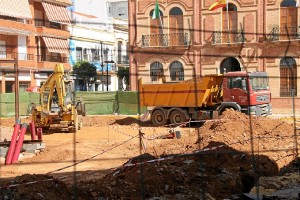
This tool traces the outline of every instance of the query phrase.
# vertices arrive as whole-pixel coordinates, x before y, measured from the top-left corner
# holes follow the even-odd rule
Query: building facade
[[[2,1],[0,9],[0,76],[1,74],[0,87],[1,93],[10,92],[14,92],[16,86],[15,75],[15,65],[18,70],[19,91],[23,91],[30,86],[39,86],[41,82],[47,78],[53,71],[55,64],[59,63],[63,63],[67,71],[71,69],[68,59],[69,54],[68,39],[70,34],[67,28],[71,21],[66,9],[67,6],[71,5],[71,0],[11,0],[9,1]]]
[[[128,67],[128,56],[127,52],[128,32],[128,22],[127,18],[128,14],[127,3],[126,1],[113,1],[113,2],[101,0],[94,1],[92,0],[88,2],[80,0],[75,0],[74,5],[72,9],[71,16],[73,23],[69,30],[71,34],[70,45],[71,49],[70,62],[73,66],[76,62],[85,60],[93,64],[97,67],[97,76],[92,80],[90,85],[86,85],[83,80],[77,79],[75,81],[76,89],[79,90],[102,91],[114,91],[123,89],[122,80],[119,80],[117,73],[119,67]]]
[[[137,79],[142,78],[144,82],[158,82],[163,79],[168,82],[175,82],[209,74],[243,70],[248,71],[266,71],[270,77],[270,87],[274,104],[289,104],[294,92],[296,102],[300,103],[299,99],[300,85],[299,77],[300,33],[299,29],[300,21],[300,8],[296,7],[296,0],[229,0],[229,6],[209,12],[209,8],[216,0],[181,0],[177,1],[165,0],[157,0],[159,9],[159,15],[153,15],[156,6],[156,0],[129,0],[129,34],[130,70],[130,82],[132,90],[137,90]]]

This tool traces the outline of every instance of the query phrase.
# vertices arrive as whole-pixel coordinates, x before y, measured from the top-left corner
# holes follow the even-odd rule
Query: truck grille
[[[256,101],[259,102],[269,102],[269,95],[259,95],[256,97]]]

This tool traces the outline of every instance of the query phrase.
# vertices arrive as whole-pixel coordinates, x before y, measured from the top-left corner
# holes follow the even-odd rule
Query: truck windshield
[[[269,89],[268,78],[269,77],[258,76],[256,77],[250,77],[250,83],[253,91],[254,90],[267,90]]]

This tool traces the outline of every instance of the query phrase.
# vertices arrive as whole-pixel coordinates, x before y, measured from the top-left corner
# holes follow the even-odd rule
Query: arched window
[[[158,81],[159,79],[159,78],[163,77],[163,65],[159,62],[156,61],[156,62],[151,63],[150,66],[150,75],[151,81]]]
[[[284,0],[281,2],[280,15],[280,39],[283,40],[293,39],[297,37],[297,12],[296,1],[294,0]]]
[[[150,21],[150,46],[160,46],[162,45],[163,23],[163,14],[161,10],[158,12],[160,13],[159,18],[152,19],[153,14],[154,10],[151,10],[151,11],[149,15]]]
[[[170,68],[170,75],[171,81],[179,81],[184,80],[184,71],[182,63],[179,62],[179,61],[175,61],[171,63]]]
[[[291,57],[285,57],[281,59],[280,64],[280,96],[283,97],[291,97],[292,95],[292,89],[294,89],[294,95],[297,96],[297,67],[295,59]]]
[[[227,7],[224,7],[222,11],[222,32],[223,30],[222,39],[222,43],[224,43],[231,42],[231,43],[239,41],[238,40],[238,36],[237,31],[238,29],[237,8],[234,4],[230,3],[228,5],[228,13],[227,11]]]
[[[183,24],[183,13],[181,9],[177,7],[175,7],[171,9],[169,13],[169,39],[170,43],[169,43],[171,46],[184,45]]]

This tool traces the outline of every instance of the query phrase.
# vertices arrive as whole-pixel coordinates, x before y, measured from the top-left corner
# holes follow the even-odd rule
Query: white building
[[[92,79],[93,84],[89,85],[78,79],[75,81],[76,89],[79,90],[104,91],[114,91],[122,89],[122,81],[118,80],[117,74],[118,67],[128,67],[127,40],[128,42],[128,10],[127,1],[85,0],[77,0],[73,1],[73,6],[70,10],[71,18],[73,22],[70,28],[71,37],[70,40],[70,50],[71,48],[70,61],[73,66],[78,61],[85,60],[96,65],[98,75],[93,81]]]

